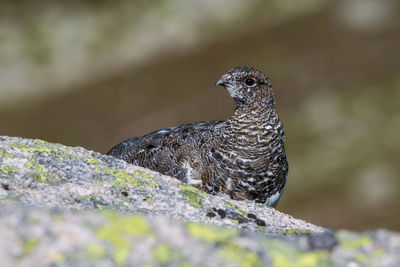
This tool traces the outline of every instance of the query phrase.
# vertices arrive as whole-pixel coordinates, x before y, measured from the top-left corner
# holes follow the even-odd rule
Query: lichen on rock
[[[43,141],[9,137],[0,137],[0,246],[3,264],[7,266],[19,265],[72,265],[167,266],[197,266],[206,264],[210,266],[318,266],[345,265],[351,262],[367,265],[393,266],[400,264],[399,254],[400,248],[400,235],[385,231],[379,231],[362,234],[343,231],[333,232],[327,229],[299,220],[270,208],[248,201],[235,201],[224,195],[213,196],[170,177],[85,149],[48,143]]]

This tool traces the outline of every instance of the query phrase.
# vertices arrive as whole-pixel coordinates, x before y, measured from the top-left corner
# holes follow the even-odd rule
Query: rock
[[[180,182],[176,179],[159,174],[92,151],[34,140],[8,137],[0,137],[0,256],[3,266],[38,266],[54,264],[84,266],[94,265],[98,266],[119,265],[138,266],[147,264],[158,265],[256,266],[275,265],[315,266],[346,265],[352,263],[391,266],[400,264],[400,235],[383,230],[361,234],[344,231],[333,232],[325,228],[307,223],[262,205],[244,201],[234,201],[223,195],[212,196]]]
[[[327,230],[321,227],[310,224],[261,205],[255,205],[251,202],[232,201],[227,195],[215,196],[209,195],[175,179],[149,170],[126,163],[117,159],[78,147],[74,148],[42,141],[7,137],[0,137],[0,153],[1,157],[0,182],[2,190],[0,195],[3,203],[20,203],[63,210],[110,209],[138,214],[147,216],[166,215],[173,219],[211,224],[255,231],[260,231],[259,227],[265,226],[262,231],[270,233],[277,233],[294,229],[310,232],[319,233]]]

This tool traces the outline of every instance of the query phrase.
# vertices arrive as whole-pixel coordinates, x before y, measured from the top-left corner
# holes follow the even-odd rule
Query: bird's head
[[[264,105],[274,105],[275,101],[273,91],[269,79],[263,73],[258,70],[254,68],[244,66],[242,67],[236,67],[232,69],[227,73],[221,76],[221,78],[216,82],[216,86],[222,85],[229,93],[232,98],[234,99],[238,106],[247,105],[253,105],[257,103]]]

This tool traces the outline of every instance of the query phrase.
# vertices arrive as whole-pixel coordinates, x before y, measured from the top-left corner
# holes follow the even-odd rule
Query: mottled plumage
[[[234,114],[227,121],[213,121],[188,124],[159,130],[140,137],[131,138],[115,146],[108,154],[131,163],[151,169],[177,178],[209,193],[217,193],[221,192],[227,194],[233,199],[241,200],[248,199],[271,206],[275,207],[279,200],[287,178],[288,165],[284,148],[285,137],[282,125],[275,111],[275,103],[273,90],[267,77],[256,69],[247,67],[238,67],[231,70],[217,81],[216,85],[223,85],[237,104]]]

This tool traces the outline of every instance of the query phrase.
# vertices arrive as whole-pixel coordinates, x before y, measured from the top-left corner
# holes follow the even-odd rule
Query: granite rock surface
[[[177,180],[80,147],[71,147],[45,142],[46,141],[0,136],[0,256],[3,266],[43,266],[47,265],[82,266],[141,266],[146,265],[159,266],[346,266],[350,264],[380,266],[400,266],[400,235],[385,230],[357,233],[341,230],[335,232],[294,218],[271,208],[245,201],[234,201],[223,195],[209,195]]]

